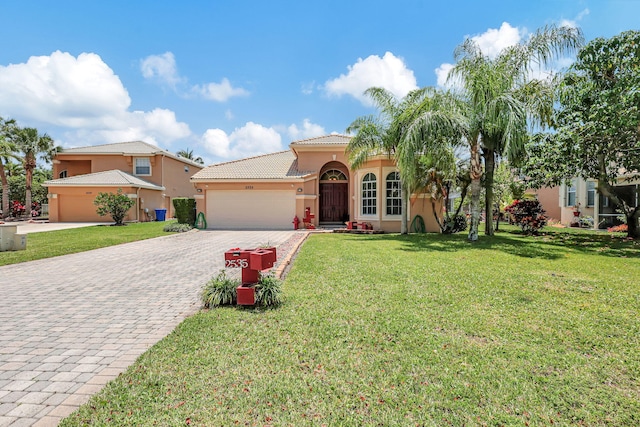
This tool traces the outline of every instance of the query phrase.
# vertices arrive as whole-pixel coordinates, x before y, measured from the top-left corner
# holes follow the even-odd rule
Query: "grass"
[[[552,231],[540,237],[526,237],[505,231],[470,246],[463,235],[314,235],[306,242],[284,284],[285,303],[276,310],[221,308],[203,311],[183,322],[175,331],[144,354],[130,368],[60,424],[65,427],[86,425],[311,426],[511,426],[574,425],[605,426],[640,425],[640,245],[615,236],[578,231]]]
[[[27,249],[23,251],[10,251],[0,252],[0,266],[86,251],[109,246],[157,237],[170,234],[162,230],[167,222],[147,222],[143,223],[133,223],[118,227],[108,226],[103,225],[27,234]]]

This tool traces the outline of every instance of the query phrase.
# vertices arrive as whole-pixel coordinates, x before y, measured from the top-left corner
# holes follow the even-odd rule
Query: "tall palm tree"
[[[485,234],[493,235],[492,215],[493,211],[493,174],[497,157],[507,157],[512,164],[517,165],[525,153],[524,149],[531,127],[549,126],[554,100],[554,78],[549,72],[546,78],[532,78],[536,67],[545,68],[559,56],[576,51],[583,42],[582,32],[578,28],[549,26],[539,30],[524,42],[504,49],[494,58],[485,55],[473,39],[466,39],[455,51],[456,64],[450,72],[449,79],[461,85],[462,95],[467,105],[468,134],[471,159],[471,193],[472,221],[469,233],[469,240],[476,241],[480,214],[479,196],[481,187],[482,167],[480,156],[484,159],[485,171],[486,208]]]
[[[53,139],[47,134],[41,134],[34,128],[21,128],[16,131],[14,140],[17,146],[18,150],[22,155],[23,166],[25,170],[26,188],[25,204],[28,212],[31,210],[32,196],[31,192],[33,177],[33,172],[37,165],[37,158],[39,157],[46,161],[51,161],[57,150]]]
[[[9,215],[9,188],[5,166],[9,164],[10,159],[17,159],[16,152],[17,148],[15,144],[11,139],[16,128],[16,123],[14,119],[6,120],[0,116],[0,180],[2,188],[2,202],[1,207],[2,213],[0,216],[0,220]]]
[[[176,153],[177,156],[193,161],[200,164],[204,164],[204,163],[203,159],[199,156],[195,156],[193,150],[192,150],[188,148],[187,149],[181,150]]]
[[[378,116],[367,116],[359,117],[350,124],[346,130],[347,133],[355,133],[346,148],[351,168],[356,169],[360,167],[372,157],[379,155],[385,155],[394,160],[399,168],[401,184],[401,234],[408,234],[408,223],[407,216],[409,196],[414,188],[416,181],[415,177],[409,174],[418,170],[414,167],[401,168],[396,154],[406,135],[405,131],[407,127],[410,114],[421,101],[425,94],[424,89],[418,89],[410,92],[403,98],[399,100],[388,90],[376,87],[366,89],[365,93],[379,110]],[[416,162],[415,155],[412,161]]]

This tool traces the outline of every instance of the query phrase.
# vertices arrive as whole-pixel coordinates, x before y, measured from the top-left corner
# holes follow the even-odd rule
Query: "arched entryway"
[[[319,206],[320,210],[319,223],[343,223],[349,220],[349,198],[348,169],[345,165],[339,162],[329,162],[321,170],[319,185]]]

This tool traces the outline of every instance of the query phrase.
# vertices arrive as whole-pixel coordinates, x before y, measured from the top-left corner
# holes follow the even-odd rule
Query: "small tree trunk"
[[[636,207],[635,209],[629,210],[625,210],[626,219],[628,228],[627,237],[635,239],[640,239],[640,228],[638,223],[640,216],[640,207]]]
[[[408,206],[409,192],[407,186],[402,182],[401,193],[401,211],[402,215],[401,222],[401,234],[408,234]]]
[[[9,188],[8,181],[6,176],[6,172],[3,165],[0,159],[0,179],[2,187],[2,203],[1,207],[2,213],[0,216],[0,220],[6,218],[9,214]]]
[[[25,203],[25,213],[28,218],[31,214],[32,192],[33,169],[27,165],[26,170],[26,180]]]
[[[494,178],[495,156],[494,150],[488,149],[483,154],[485,162],[485,235],[494,235],[493,224],[493,206],[494,194],[493,190]]]
[[[471,164],[470,168],[471,188],[471,220],[468,238],[469,242],[474,242],[478,240],[478,234],[480,214],[480,199],[481,185],[482,167],[480,157],[480,148],[477,139],[472,144],[470,148],[471,152]]]

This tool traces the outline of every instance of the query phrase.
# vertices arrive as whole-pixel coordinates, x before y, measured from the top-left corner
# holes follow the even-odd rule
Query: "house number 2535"
[[[225,263],[225,267],[230,268],[247,268],[248,266],[248,260],[244,259],[238,259],[236,260],[226,260]]]

